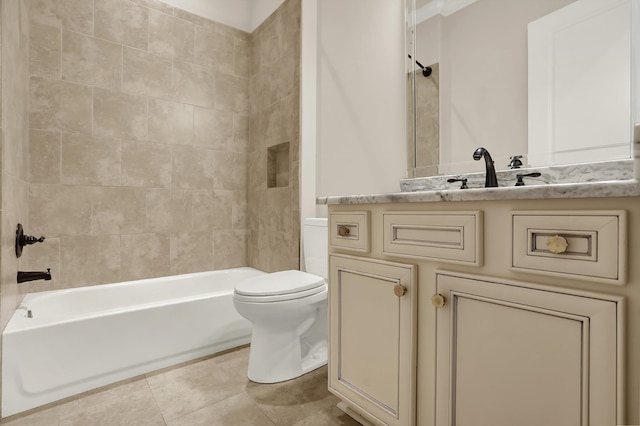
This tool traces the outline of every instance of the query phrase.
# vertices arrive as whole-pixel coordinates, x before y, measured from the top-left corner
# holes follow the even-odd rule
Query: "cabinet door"
[[[368,420],[381,425],[413,425],[415,421],[415,364],[416,304],[415,267],[408,265],[344,256],[332,255],[330,260],[329,307],[329,340],[330,344],[329,389],[357,411],[365,413]]]
[[[441,274],[437,275],[437,292],[446,298],[445,306],[437,310],[437,378],[436,425],[553,426],[614,425],[623,419],[617,418],[619,391],[617,387],[619,338],[618,317],[622,300],[607,300],[490,282],[485,280]]]

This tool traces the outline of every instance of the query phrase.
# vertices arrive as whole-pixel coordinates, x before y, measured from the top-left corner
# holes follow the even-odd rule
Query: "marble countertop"
[[[376,194],[318,197],[316,203],[320,205],[335,204],[349,204],[470,201],[550,199],[571,198],[640,197],[639,165],[634,168],[634,160],[621,160],[605,162],[499,171],[497,175],[499,187],[493,188],[484,188],[484,173],[473,173],[462,175],[438,176],[400,180],[401,192]],[[529,173],[534,171],[542,173],[539,178],[526,178],[526,186],[514,187],[516,173]],[[449,177],[467,177],[470,189],[459,189],[460,183],[451,184],[446,182]],[[640,146],[636,160],[640,161]]]
[[[443,202],[466,201],[510,200],[578,198],[619,197],[640,197],[640,182],[634,179],[624,180],[577,183],[568,183],[537,185],[530,185],[519,187],[512,186],[508,187],[489,188],[430,190],[376,194],[318,197],[317,205],[335,204],[401,203],[414,202]]]
[[[497,176],[499,187],[493,188],[484,188],[484,173],[469,173],[461,175],[437,176],[400,180],[401,191],[392,193],[318,197],[316,201],[317,205],[338,204],[429,202],[550,199],[571,198],[640,197],[640,143],[635,154],[636,162],[632,159],[602,162],[498,171]],[[541,177],[525,179],[525,186],[514,187],[517,173],[541,172]],[[457,178],[464,177],[468,179],[469,189],[460,189],[460,183],[447,183],[447,178]]]

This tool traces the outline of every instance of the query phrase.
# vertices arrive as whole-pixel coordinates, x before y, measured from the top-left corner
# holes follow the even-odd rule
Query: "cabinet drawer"
[[[553,275],[574,276],[578,279],[617,284],[624,284],[626,279],[626,219],[624,211],[559,212],[512,212],[512,268],[526,272]]]
[[[431,259],[446,262],[469,264],[477,266],[482,265],[482,212],[476,211],[469,212],[389,212],[383,214],[384,233],[383,240],[383,253],[388,255]]]
[[[329,243],[332,248],[366,253],[370,250],[369,227],[369,211],[364,211],[360,212],[334,212],[329,215],[330,229]]]

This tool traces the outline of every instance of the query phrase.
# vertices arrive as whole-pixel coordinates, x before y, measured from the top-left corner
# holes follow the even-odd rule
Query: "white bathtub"
[[[2,357],[2,418],[7,416],[79,393],[121,380],[248,343],[251,335],[251,323],[236,313],[232,300],[233,288],[238,281],[265,273],[251,268],[238,268],[226,270],[182,275],[71,289],[57,290],[27,295],[3,332]]]

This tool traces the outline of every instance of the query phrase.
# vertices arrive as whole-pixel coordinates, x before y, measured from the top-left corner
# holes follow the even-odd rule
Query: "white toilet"
[[[291,270],[272,273],[248,279],[236,284],[233,297],[234,305],[238,313],[253,323],[248,372],[248,379],[260,383],[273,383],[293,379],[322,366],[327,363],[327,305],[328,241],[327,218],[309,218],[304,220],[304,253],[307,272]]]

